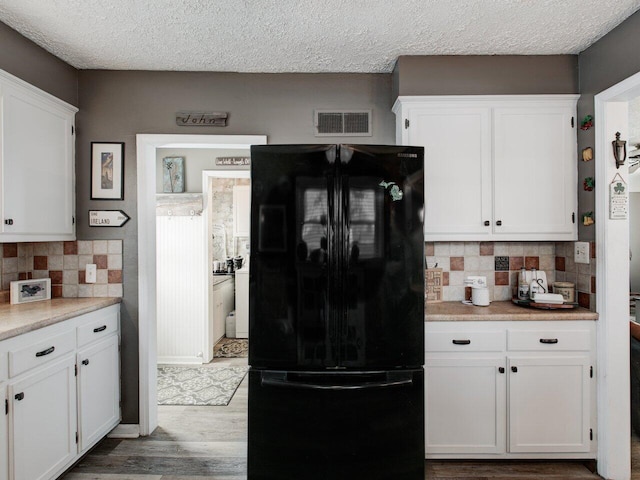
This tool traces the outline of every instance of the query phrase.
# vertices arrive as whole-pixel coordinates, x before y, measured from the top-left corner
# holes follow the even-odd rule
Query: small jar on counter
[[[553,293],[562,295],[563,299],[565,303],[575,303],[575,284],[571,282],[553,282]]]

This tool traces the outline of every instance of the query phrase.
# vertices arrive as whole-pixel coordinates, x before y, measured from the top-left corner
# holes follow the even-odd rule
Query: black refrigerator
[[[424,328],[423,149],[419,147],[358,145],[272,145],[251,147],[251,232],[250,247],[248,480],[354,480],[422,480],[424,476]]]

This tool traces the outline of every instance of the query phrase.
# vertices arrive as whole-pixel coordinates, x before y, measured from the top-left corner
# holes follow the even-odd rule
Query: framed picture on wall
[[[91,142],[91,200],[124,200],[124,142]]]

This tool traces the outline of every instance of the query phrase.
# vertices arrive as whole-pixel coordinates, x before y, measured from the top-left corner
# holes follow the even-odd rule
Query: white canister
[[[489,306],[490,304],[489,295],[489,291],[487,287],[472,287],[472,301],[473,305],[478,306]]]

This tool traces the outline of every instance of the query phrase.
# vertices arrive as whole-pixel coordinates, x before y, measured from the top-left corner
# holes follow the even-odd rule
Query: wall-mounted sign
[[[230,166],[228,165],[235,166],[241,166],[250,165],[250,157],[215,157],[215,164],[217,165]]]
[[[226,125],[228,114],[227,112],[178,112],[176,115],[176,124],[179,126],[206,126],[225,127]]]
[[[122,227],[130,218],[127,214],[120,210],[89,210],[89,226],[94,227]]]
[[[610,184],[610,190],[609,195],[610,205],[609,218],[613,220],[622,219],[627,219],[628,215],[628,206],[629,200],[626,182],[622,178],[618,173],[616,175]]]

